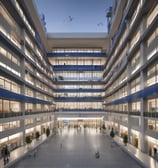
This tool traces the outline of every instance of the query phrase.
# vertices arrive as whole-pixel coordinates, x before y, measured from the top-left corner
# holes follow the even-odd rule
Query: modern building
[[[44,135],[48,127],[52,133],[55,128],[59,128],[64,126],[73,127],[92,127],[99,128],[104,124],[108,131],[113,128],[116,134],[122,137],[126,134],[128,135],[128,142],[145,153],[153,157],[158,152],[158,64],[158,49],[157,45],[158,39],[158,4],[157,0],[139,0],[135,1],[129,0],[115,0],[112,8],[110,7],[107,13],[108,23],[108,33],[46,33],[43,25],[38,15],[34,1],[22,0],[0,0],[0,105],[0,144],[1,148],[6,144],[10,146],[10,151],[25,144],[25,137],[30,136],[34,139],[37,131],[42,135]]]

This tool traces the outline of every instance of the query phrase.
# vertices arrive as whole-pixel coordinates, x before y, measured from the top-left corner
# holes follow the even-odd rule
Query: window
[[[20,85],[19,85],[16,83],[4,77],[0,76],[0,87],[11,91],[16,93],[20,93]]]
[[[154,8],[154,10],[153,8],[147,18],[147,28],[149,26],[157,15],[158,13],[158,3]]]
[[[156,97],[155,99],[151,99],[147,100],[148,112],[158,112],[158,100]]]
[[[132,102],[132,112],[140,112],[140,102]]]
[[[131,61],[131,74],[135,73],[139,68],[140,66],[140,52],[137,52],[133,57]]]
[[[140,77],[137,78],[131,82],[131,94],[132,94],[140,90]]]
[[[158,33],[158,28],[156,28],[153,32],[151,36],[147,39],[147,51],[146,49],[147,55],[147,60],[148,60],[155,55],[158,51],[157,41]]]
[[[0,132],[11,129],[20,127],[20,121],[11,121],[13,122],[1,123],[0,124]]]
[[[153,65],[147,69],[147,86],[154,85],[152,84],[158,83],[158,63],[155,63],[157,64]]]

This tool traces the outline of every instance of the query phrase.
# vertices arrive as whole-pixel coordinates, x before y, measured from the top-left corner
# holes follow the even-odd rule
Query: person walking
[[[6,145],[4,152],[5,157],[6,161],[9,161],[10,153],[7,146]]]
[[[4,165],[9,161],[10,153],[7,146],[5,146],[4,148],[3,146],[1,153],[3,158],[4,164]]]
[[[1,154],[3,158],[4,164],[6,163],[5,152],[5,147],[3,147],[1,151]]]

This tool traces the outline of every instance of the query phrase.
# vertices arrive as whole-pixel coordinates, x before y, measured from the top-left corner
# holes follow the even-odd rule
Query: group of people
[[[2,151],[1,151],[4,162],[5,165],[9,160],[10,154],[10,152],[7,146],[6,146],[4,147],[3,147]]]

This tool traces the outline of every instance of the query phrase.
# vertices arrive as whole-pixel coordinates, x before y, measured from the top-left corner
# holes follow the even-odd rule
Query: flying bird
[[[64,20],[64,22],[72,22],[74,19],[75,18],[71,16],[67,16]]]
[[[72,22],[74,18],[72,16],[68,16],[69,21]]]
[[[101,22],[100,22],[96,25],[98,26],[100,26],[98,27],[105,25]]]

